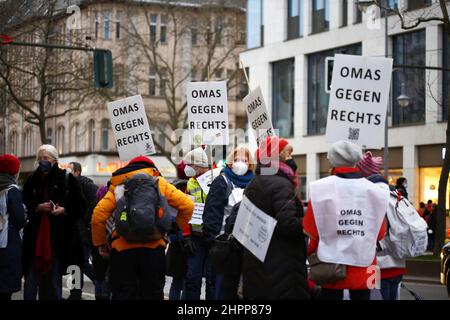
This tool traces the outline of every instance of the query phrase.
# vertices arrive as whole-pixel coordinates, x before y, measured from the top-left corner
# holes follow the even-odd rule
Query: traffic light
[[[113,72],[112,59],[112,55],[111,51],[107,50],[94,50],[94,76],[95,86],[98,88],[113,88]]]

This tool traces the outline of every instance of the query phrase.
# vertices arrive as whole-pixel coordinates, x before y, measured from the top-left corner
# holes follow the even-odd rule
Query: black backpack
[[[163,238],[170,229],[171,225],[170,216],[167,200],[160,192],[158,186],[158,179],[151,176],[146,173],[139,173],[124,181],[124,185],[125,189],[124,196],[118,200],[114,214],[115,229],[118,235],[122,237],[129,242],[134,242],[145,243],[155,241]]]

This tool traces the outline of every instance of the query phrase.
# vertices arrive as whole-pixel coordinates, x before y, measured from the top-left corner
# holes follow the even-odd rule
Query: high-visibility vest
[[[194,197],[194,202],[197,203],[205,203],[206,201],[206,195],[205,193],[196,179],[192,177],[193,178],[190,178],[187,184],[186,193]],[[192,231],[197,232],[202,232],[202,228],[201,225],[198,225],[192,224]]]

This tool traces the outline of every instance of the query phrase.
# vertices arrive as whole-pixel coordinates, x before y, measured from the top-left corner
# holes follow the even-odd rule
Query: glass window
[[[156,94],[156,73],[154,69],[155,68],[150,68],[149,81],[149,95],[151,96],[155,96]]]
[[[164,67],[161,71],[160,78],[160,95],[161,97],[165,97],[166,96],[167,84],[167,71]]]
[[[109,147],[109,120],[107,119],[103,119],[101,123],[101,147],[102,151],[108,151]]]
[[[167,43],[167,32],[168,16],[166,15],[162,15],[161,17],[160,34],[160,39],[161,43]]]
[[[425,70],[421,69],[405,68],[398,68],[393,74],[393,85],[392,106],[393,125],[423,123],[425,120]],[[393,39],[393,49],[394,65],[426,65],[425,56],[425,30],[421,30],[394,36]],[[400,94],[406,94],[410,99],[408,107],[400,107],[396,99]]]
[[[120,39],[121,34],[120,31],[121,33],[120,27],[121,29],[121,12],[119,11],[117,12],[116,13],[116,23],[115,27],[116,31],[116,39]]]
[[[214,77],[216,81],[218,81],[222,80],[223,68],[217,68],[214,73]]]
[[[88,124],[88,131],[89,147],[89,151],[94,151],[96,146],[95,139],[96,141],[96,134],[95,125],[95,121],[92,119],[91,119]]]
[[[156,41],[157,21],[157,14],[151,14],[150,17],[150,41],[151,43],[155,43]]]
[[[317,33],[329,30],[330,14],[330,0],[313,0],[313,5],[312,20],[313,24],[312,29],[312,33]]]
[[[385,1],[382,5],[383,9],[382,7],[380,10],[380,16],[383,17],[385,16],[385,11],[383,8],[388,8],[394,10],[398,10],[398,0],[383,0]],[[393,15],[396,13],[391,11],[387,13],[389,14],[387,15]]]
[[[294,118],[294,59],[283,60],[272,64],[272,116],[274,128],[279,130],[279,135],[282,137],[292,137],[294,132],[293,124]]]
[[[198,31],[197,26],[197,21],[196,19],[192,19],[191,28],[191,44],[193,45],[197,45],[197,35]]]
[[[350,46],[338,48],[308,55],[308,127],[307,129],[308,135],[325,134],[329,100],[329,95],[325,91],[326,78],[324,80],[325,72],[325,61],[326,57],[331,57],[338,53],[358,55],[362,55],[362,48],[361,44],[356,44]]]
[[[450,76],[449,71],[443,71],[443,88],[442,111],[442,121],[446,121],[448,117],[449,105],[450,101],[449,97],[450,91]],[[450,68],[450,42],[449,35],[443,29],[443,68]]]
[[[431,5],[432,4],[432,0],[408,0],[408,10],[414,10],[426,7]],[[439,2],[438,0],[437,2]]]
[[[65,128],[62,126],[61,126],[57,128],[56,135],[56,147],[59,155],[64,154],[64,149],[65,139],[64,134],[65,136]]]
[[[94,14],[94,32],[96,40],[98,38],[99,22],[98,14],[96,11]]]
[[[288,7],[287,30],[287,39],[294,39],[299,37],[303,35],[303,0],[288,0]]]
[[[216,39],[216,44],[218,45],[222,45],[222,20],[220,17],[216,17],[215,35]]]
[[[358,6],[355,2],[354,6],[355,18],[355,19],[354,23],[357,24],[362,22],[362,14],[361,10],[359,10]]]
[[[53,129],[51,128],[47,128],[47,143],[53,145]]]
[[[80,123],[78,122],[76,122],[73,127],[74,145],[73,151],[77,152],[80,151],[81,143],[81,132]]]
[[[111,12],[108,11],[104,13],[104,39],[110,39],[110,28]]]
[[[10,153],[16,156],[18,156],[18,135],[16,131],[13,131],[10,135],[9,143]]]
[[[247,47],[252,48],[259,47],[263,45],[263,19],[262,21],[263,13],[262,0],[248,0],[247,3]]]
[[[341,26],[343,27],[348,25],[348,0],[342,0],[342,19]]]

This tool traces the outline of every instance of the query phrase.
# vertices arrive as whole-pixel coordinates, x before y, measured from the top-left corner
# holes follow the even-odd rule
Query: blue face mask
[[[39,170],[45,173],[49,171],[52,167],[52,163],[50,161],[46,160],[40,160],[39,163]]]

